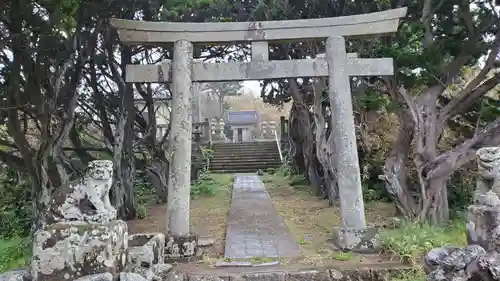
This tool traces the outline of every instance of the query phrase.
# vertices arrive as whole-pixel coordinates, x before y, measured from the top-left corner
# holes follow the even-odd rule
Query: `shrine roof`
[[[228,125],[247,124],[256,124],[258,121],[258,116],[257,111],[253,110],[252,111],[248,110],[250,111],[231,111],[227,113],[227,121]]]

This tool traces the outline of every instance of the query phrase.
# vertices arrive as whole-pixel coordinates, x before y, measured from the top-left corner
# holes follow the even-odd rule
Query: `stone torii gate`
[[[394,74],[392,58],[357,58],[357,54],[346,54],[345,38],[371,37],[390,34],[397,31],[399,20],[406,15],[406,7],[376,13],[330,18],[280,21],[212,23],[147,22],[128,20],[110,19],[111,24],[118,32],[120,40],[125,44],[148,45],[173,43],[173,59],[165,61],[157,65],[126,65],[126,82],[157,83],[172,83],[172,128],[179,128],[185,132],[182,136],[176,135],[171,137],[171,145],[174,153],[171,165],[168,196],[169,232],[176,239],[189,235],[189,203],[191,143],[192,121],[191,112],[192,86],[194,82],[258,80],[276,78],[329,77],[329,97],[332,110],[332,130],[335,137],[334,150],[338,154],[335,158],[335,164],[338,174],[341,219],[341,226],[337,238],[337,245],[344,249],[366,248],[367,241],[372,240],[374,234],[366,225],[357,150],[349,76],[382,76]],[[252,50],[252,60],[248,62],[207,63],[193,62],[193,44],[223,43],[230,44],[235,42],[250,42]],[[326,38],[325,58],[269,61],[268,41],[295,41],[317,38]]]

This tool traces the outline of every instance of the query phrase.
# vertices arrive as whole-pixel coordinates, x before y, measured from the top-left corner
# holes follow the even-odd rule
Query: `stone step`
[[[239,150],[258,149],[278,149],[276,145],[272,146],[268,145],[264,145],[260,146],[244,146],[226,147],[220,147],[212,148],[212,150],[217,151],[224,151]]]
[[[210,162],[236,161],[241,160],[244,162],[247,161],[254,161],[254,159],[257,159],[266,162],[264,161],[280,160],[280,158],[279,154],[250,154],[248,155],[229,155],[221,156],[221,155],[213,157]]]
[[[231,143],[219,144],[215,144],[211,147],[214,149],[218,149],[229,148],[229,149],[234,148],[253,147],[275,147],[277,146],[275,142],[257,142],[253,143]]]
[[[272,157],[264,159],[259,157],[256,157],[252,158],[245,159],[237,158],[227,159],[219,158],[215,158],[210,161],[210,163],[214,165],[222,163],[222,164],[243,163],[281,163],[281,161],[279,157]]]
[[[214,165],[210,165],[209,168],[210,171],[227,170],[247,170],[256,171],[260,169],[273,168],[277,168],[281,165],[278,163],[258,163],[252,164],[245,163],[241,164],[228,164]]]
[[[213,169],[217,170],[234,169],[246,168],[257,169],[255,170],[261,169],[277,167],[281,166],[281,162],[277,162],[273,163],[266,163],[246,164],[237,163],[239,164],[217,164],[211,165],[209,166],[210,170],[214,170]]]
[[[277,154],[280,152],[276,149],[259,149],[255,148],[257,149],[236,150],[220,151],[214,151],[214,155],[223,155],[244,154],[266,154],[273,153]]]
[[[277,149],[267,150],[257,149],[253,149],[251,150],[244,150],[234,151],[236,150],[228,151],[215,151],[214,154],[215,155],[259,155],[274,154],[279,155],[279,151]]]
[[[242,146],[228,147],[224,147],[212,148],[212,150],[217,151],[224,151],[239,150],[258,149],[277,149],[277,147],[276,145],[272,146],[266,145],[262,145],[264,146]]]
[[[275,166],[277,167],[272,167],[256,168],[250,167],[240,168],[236,168],[226,167],[223,169],[208,169],[213,173],[254,173],[260,170],[264,170],[268,168],[279,168],[279,166]]]

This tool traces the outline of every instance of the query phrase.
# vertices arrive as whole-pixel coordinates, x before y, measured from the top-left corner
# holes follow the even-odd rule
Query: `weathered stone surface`
[[[50,210],[46,223],[50,224],[58,222],[83,221],[93,223],[106,223],[112,220],[116,219],[116,209],[110,204],[109,193],[113,179],[113,162],[108,160],[96,160],[89,163],[84,177],[73,182],[66,186],[62,186],[53,193],[49,208]]]
[[[164,280],[167,274],[171,269],[172,266],[168,264],[164,264],[165,254],[165,235],[161,233],[148,233],[144,234],[136,234],[129,237],[129,247],[127,251],[127,265],[125,271],[135,273],[140,275],[149,281],[158,280]]]
[[[171,105],[172,106],[170,139],[169,144],[169,153],[172,157],[170,161],[168,184],[168,197],[167,212],[168,216],[166,229],[173,235],[180,236],[189,234],[190,200],[191,172],[192,140],[192,110],[191,106],[192,94],[192,80],[193,46],[191,42],[185,40],[181,40],[174,43],[173,58],[172,77],[174,78],[171,85],[172,96]]]
[[[215,263],[215,267],[252,267],[253,265],[251,262],[247,261],[226,261],[220,260]]]
[[[33,249],[33,256],[31,266],[31,275],[35,281],[48,281],[69,280],[87,275],[109,272],[115,277],[123,269],[126,261],[126,251],[128,242],[127,225],[124,221],[116,220],[108,223],[98,224],[92,224],[80,222],[56,223],[49,226],[36,232],[34,236]]]
[[[128,272],[121,272],[120,275],[120,281],[147,281],[147,279],[139,274],[138,273]]]
[[[339,187],[339,196],[341,220],[340,226],[343,230],[339,231],[338,238],[339,248],[349,250],[360,243],[360,238],[365,236],[364,228],[366,228],[366,222],[364,210],[364,204],[362,192],[360,171],[356,141],[355,126],[353,116],[353,112],[349,73],[347,69],[348,60],[346,51],[345,38],[338,36],[330,36],[326,41],[326,60],[328,64],[329,76],[328,81],[329,85],[328,94],[331,108],[334,108],[331,115],[332,125],[331,129],[333,135],[338,136],[334,141],[334,149],[337,153],[333,158],[337,174],[337,183]],[[351,233],[354,237],[348,237]]]
[[[471,205],[468,209],[468,222],[466,228],[468,245],[479,245],[488,251],[500,251],[500,209],[499,207],[483,205]]]
[[[456,281],[496,281],[500,280],[500,174],[500,147],[488,147],[477,150],[478,174],[477,185],[474,196],[474,204],[468,207],[468,222],[466,227],[467,239],[469,246],[465,248],[447,247],[434,249],[428,252],[423,261],[429,281],[451,280]]]
[[[471,245],[466,248],[447,247],[432,249],[424,258],[424,267],[428,276],[428,281],[443,281],[447,280],[460,281],[472,281],[476,280],[489,281],[496,281],[500,280],[500,255],[496,252],[487,252],[478,245]]]
[[[365,253],[369,253],[378,252],[381,248],[377,228],[373,227],[367,227],[362,229],[348,228],[338,228],[333,231],[333,241],[336,247],[337,247],[341,250],[347,250],[355,252]]]
[[[188,281],[230,281],[231,278],[228,276],[224,276],[206,275],[189,275],[188,277]]]
[[[327,270],[310,270],[308,271],[292,272],[287,274],[286,279],[286,281],[301,281],[305,280],[312,281],[330,281],[331,275],[330,277],[330,272]]]
[[[208,238],[199,238],[198,242],[198,246],[201,247],[208,247],[213,245],[214,243],[214,239]]]
[[[261,263],[253,264],[253,267],[263,267],[272,266],[276,266],[280,264],[280,261],[273,261],[269,262],[265,262]]]
[[[31,278],[26,270],[16,270],[14,271],[7,272],[3,273],[0,273],[0,281],[27,281]]]
[[[193,81],[219,81],[221,76],[230,81],[247,80],[255,80],[264,79],[269,77],[280,78],[292,78],[308,76],[325,77],[329,75],[327,61],[319,57],[318,59],[308,59],[263,61],[239,62],[229,62],[222,64],[211,64],[200,62],[193,62]],[[172,81],[171,70],[173,64],[169,61],[165,61],[158,65],[127,65],[127,82],[136,82],[143,81],[155,83],[164,83]],[[386,58],[351,58],[347,60],[346,72],[353,76],[362,76],[385,75],[393,73],[394,69],[392,59]]]
[[[147,233],[145,234],[136,234],[129,236],[128,242],[127,259],[127,266],[145,267],[150,268],[155,264],[164,264],[165,240],[165,235],[162,233]]]
[[[487,251],[500,251],[500,157],[500,147],[488,147],[477,150],[478,173],[477,184],[474,196],[474,204],[468,207],[467,239],[469,245],[475,244],[479,245]]]
[[[107,272],[106,273],[102,273],[89,275],[77,278],[73,281],[113,281],[113,276],[111,273]]]
[[[167,262],[187,260],[190,260],[196,257],[198,246],[198,236],[195,234],[187,234],[189,235],[176,236],[172,235],[168,235],[166,244],[165,253],[165,258]]]
[[[164,264],[159,264],[153,265],[153,281],[162,281],[167,280],[167,279],[169,275],[172,271],[172,265],[163,263]]]
[[[476,154],[477,155],[478,171],[478,176],[475,193],[474,194],[474,204],[481,205],[496,206],[500,206],[500,147],[485,147],[478,150]]]
[[[286,279],[286,273],[284,272],[264,272],[262,273],[249,273],[235,276],[231,278],[231,281],[285,281]]]
[[[309,38],[325,38],[333,35],[344,36],[385,34],[396,32],[399,24],[399,18],[406,16],[406,8],[400,8],[381,12],[332,18],[274,21],[250,22],[213,23],[155,23],[116,19],[110,19],[111,25],[117,29],[121,41],[126,44],[160,43],[173,42],[180,40],[188,40],[194,42],[225,42],[260,41]]]
[[[188,280],[188,278],[186,274],[184,274],[174,271],[170,271],[167,275],[166,279],[163,281],[181,281]]]
[[[392,278],[412,269],[411,267],[405,267],[395,268],[391,267],[389,268],[372,268],[344,269],[322,269],[312,270],[290,271],[274,271],[250,273],[245,273],[225,275],[208,275],[192,274],[187,273],[189,281],[383,281],[392,280]]]

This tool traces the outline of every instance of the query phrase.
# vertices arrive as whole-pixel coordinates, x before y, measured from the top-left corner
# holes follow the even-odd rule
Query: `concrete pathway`
[[[225,258],[279,257],[294,257],[302,255],[300,249],[285,223],[282,217],[279,216],[270,197],[258,175],[252,174],[236,174],[233,189],[231,207],[228,220],[228,225],[225,248]]]

